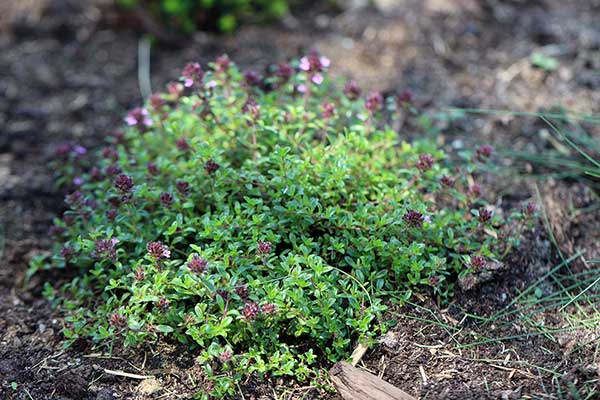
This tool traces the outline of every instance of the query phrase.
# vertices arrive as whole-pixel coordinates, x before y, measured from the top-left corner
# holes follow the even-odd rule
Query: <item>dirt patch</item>
[[[525,310],[514,313],[520,306],[510,306],[511,299],[542,275],[557,261],[549,240],[531,233],[524,244],[529,251],[516,253],[507,261],[514,269],[496,278],[494,283],[484,285],[470,292],[456,294],[457,301],[442,310],[430,299],[423,298],[415,304],[406,305],[390,314],[402,328],[390,331],[382,340],[382,344],[367,356],[364,366],[405,390],[426,399],[492,399],[551,398],[558,393],[577,393],[584,398],[600,388],[597,365],[590,365],[600,333],[596,325],[581,329],[566,329],[562,332],[554,332],[552,328],[569,326],[554,309],[536,315],[536,322],[546,322],[546,329],[533,329],[528,323]],[[505,312],[492,321],[481,321],[484,317]],[[578,348],[573,347],[575,342],[587,344]],[[590,381],[590,386],[581,384]]]
[[[543,202],[548,215],[548,222],[551,227],[561,251],[565,254],[574,254],[580,251],[586,252],[574,265],[574,273],[594,267],[585,260],[600,260],[600,231],[598,227],[600,223],[600,213],[597,195],[589,188],[580,184],[561,185],[552,180],[543,191]]]
[[[17,399],[66,398],[78,399],[155,398],[190,398],[202,381],[202,372],[189,352],[167,343],[109,357],[97,353],[85,340],[66,350],[62,348],[62,316],[40,297],[45,281],[58,279],[56,275],[40,276],[25,286],[24,276],[30,257],[50,248],[48,229],[52,217],[62,210],[62,196],[52,185],[53,172],[47,166],[56,144],[72,140],[94,148],[108,132],[118,127],[126,110],[140,102],[137,74],[138,33],[109,26],[92,1],[50,0],[39,19],[19,19],[11,37],[0,40],[0,202],[0,226],[3,230],[0,263],[0,397]],[[315,46],[332,59],[335,73],[354,77],[365,88],[390,92],[411,88],[416,94],[416,105],[428,111],[446,105],[531,111],[559,104],[584,113],[599,112],[600,97],[597,53],[600,48],[600,34],[594,22],[600,18],[600,8],[596,1],[566,2],[555,0],[529,2],[489,1],[376,1],[379,6],[332,15],[313,8],[297,15],[296,25],[262,27],[250,26],[231,36],[198,33],[176,48],[162,45],[151,50],[152,87],[157,89],[178,76],[181,67],[189,60],[207,61],[226,52],[243,67],[261,68]],[[424,298],[419,307],[407,306],[389,315],[402,326],[365,357],[364,366],[410,393],[426,398],[514,398],[568,392],[568,382],[599,381],[587,349],[572,344],[597,333],[592,330],[519,337],[531,326],[518,321],[490,327],[466,314],[488,316],[504,308],[518,289],[522,289],[558,262],[541,225],[526,246],[510,260],[509,270],[493,282],[457,296],[457,301],[445,311]],[[541,194],[561,249],[567,256],[585,248],[587,260],[600,259],[598,209],[588,211],[597,199],[583,185],[560,182],[546,186]],[[536,148],[536,137],[526,133],[536,127],[515,118],[490,117],[446,126],[442,136],[451,148],[470,140],[520,148]],[[284,398],[327,398],[321,391],[280,380],[245,383],[245,398],[270,399],[277,393]],[[496,192],[506,192],[505,201],[518,202],[533,196],[530,185],[503,187],[491,182]],[[557,58],[560,67],[550,73],[531,66],[531,52],[540,51]],[[152,385],[106,372],[105,368],[156,377]],[[480,338],[515,336],[519,338],[473,345]],[[564,324],[549,313],[537,316],[548,323]],[[457,130],[466,131],[468,136],[457,136]]]

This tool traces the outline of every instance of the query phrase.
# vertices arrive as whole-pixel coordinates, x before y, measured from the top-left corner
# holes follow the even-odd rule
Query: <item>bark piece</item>
[[[330,371],[330,377],[336,389],[344,400],[416,400],[414,397],[392,385],[365,371],[354,367],[347,363],[337,362]]]

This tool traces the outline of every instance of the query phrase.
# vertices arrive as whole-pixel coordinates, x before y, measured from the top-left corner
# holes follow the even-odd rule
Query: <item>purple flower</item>
[[[471,257],[470,263],[471,267],[474,271],[478,271],[484,268],[486,268],[485,267],[487,263],[486,259],[482,256],[479,255]]]
[[[73,153],[78,156],[86,155],[87,149],[80,145],[75,145],[71,143],[63,143],[58,145],[57,145],[54,151],[54,156],[57,158],[66,158],[69,154]]]
[[[79,191],[76,191],[72,193],[65,196],[65,203],[72,207],[73,207],[79,204],[83,199],[83,193]]]
[[[189,144],[186,139],[185,137],[181,137],[176,140],[176,145],[179,150],[184,152],[189,150],[190,148]]]
[[[254,321],[258,315],[259,311],[259,305],[255,302],[248,302],[250,303],[246,303],[242,311],[242,317],[247,321]]]
[[[119,240],[115,238],[109,239],[100,239],[96,241],[95,245],[95,249],[92,253],[92,257],[96,258],[113,259],[116,257],[116,244],[119,243]]]
[[[226,289],[217,289],[216,291],[216,295],[217,295],[224,299],[224,300],[229,299],[230,296],[230,292]]]
[[[535,203],[531,202],[529,202],[524,206],[524,210],[525,214],[530,216],[535,214],[537,208]]]
[[[54,154],[56,158],[65,158],[70,154],[73,149],[73,145],[70,143],[64,143],[57,145],[54,151]]]
[[[406,223],[410,226],[415,227],[421,227],[423,223],[423,214],[419,212],[412,210],[410,210],[402,217],[405,223]]]
[[[170,306],[170,301],[163,297],[162,296],[159,300],[157,305],[161,312],[166,312]]]
[[[159,197],[162,204],[165,208],[169,208],[173,203],[173,197],[170,193],[166,192],[162,192]]]
[[[432,222],[431,218],[432,217],[428,215],[424,215],[423,220],[423,221],[427,223],[431,223]]]
[[[190,271],[196,273],[202,273],[206,271],[208,266],[208,261],[205,259],[199,257],[198,255],[194,254],[190,260],[188,261],[187,266]]]
[[[89,174],[90,174],[90,180],[94,182],[98,182],[102,180],[103,178],[101,170],[97,167],[95,166],[93,167],[92,167]]]
[[[123,174],[121,174],[116,178],[115,183],[115,187],[124,194],[125,194],[129,193],[132,189],[134,185],[132,178],[130,176]]]
[[[489,210],[485,208],[481,208],[480,207],[478,215],[479,214],[478,218],[479,222],[484,223],[486,223],[490,221],[492,217],[492,211]]]
[[[218,57],[215,61],[215,70],[218,72],[226,72],[229,68],[230,64],[230,60],[227,55],[223,55]]]
[[[271,243],[267,241],[262,241],[264,242],[259,242],[257,248],[257,253],[262,256],[267,255],[272,252],[272,245]]]
[[[146,108],[136,107],[128,113],[127,117],[125,118],[125,122],[130,126],[136,126],[139,130],[143,132],[147,131],[150,126],[152,126],[153,123]]]
[[[235,289],[236,294],[242,299],[244,300],[248,298],[249,294],[249,291],[246,285],[240,285],[242,286],[237,286]]]
[[[188,182],[184,181],[176,181],[176,188],[181,195],[185,197],[186,196],[189,194],[189,189],[190,185]]]
[[[185,87],[191,87],[197,83],[201,83],[204,75],[204,73],[199,63],[189,63],[183,68],[182,75]]]
[[[120,197],[110,197],[108,200],[112,207],[118,208],[122,202]]]
[[[427,153],[425,154],[421,154],[420,153],[418,162],[416,163],[416,167],[421,171],[423,172],[428,170],[431,169],[435,161],[432,155]]]
[[[170,258],[170,251],[162,242],[158,241],[148,242],[146,248],[149,255],[156,260],[166,259]]]
[[[103,158],[108,159],[117,160],[119,155],[117,150],[113,147],[109,146],[102,148],[102,154]]]
[[[445,186],[450,187],[454,185],[454,179],[451,177],[447,175],[444,175],[440,180],[441,184]]]
[[[161,94],[159,93],[155,93],[150,96],[149,99],[151,107],[155,110],[160,110],[164,107],[166,103]]]
[[[323,83],[324,79],[321,72],[330,65],[330,61],[328,58],[318,55],[318,53],[313,51],[307,56],[300,58],[299,68],[303,71],[307,72],[311,81],[316,85],[320,85]],[[297,89],[302,92],[300,88]]]
[[[324,69],[330,67],[330,61],[327,57],[319,56],[317,52],[312,52],[307,56],[305,56],[300,59],[299,67],[302,71],[314,73],[320,72]]]
[[[149,162],[147,165],[147,169],[150,174],[153,175],[158,175],[160,171],[154,162]]]
[[[322,102],[322,116],[324,119],[328,119],[335,115],[335,105],[331,103],[326,102]]]
[[[356,81],[351,81],[347,82],[343,90],[346,97],[350,100],[355,100],[359,98],[361,94],[361,90]]]
[[[120,167],[119,168],[116,164],[112,164],[106,167],[105,174],[109,176],[113,176],[121,173],[122,171]]]
[[[75,254],[75,252],[73,248],[69,246],[65,245],[62,248],[60,253],[63,258],[67,261],[71,259]]]
[[[413,99],[413,94],[411,90],[410,89],[406,89],[397,96],[397,102],[400,106],[404,106],[409,104]]]
[[[87,198],[86,197],[84,204],[93,210],[95,210],[97,207],[98,203],[96,199],[92,198],[91,199]]]
[[[293,74],[294,71],[292,67],[287,63],[280,63],[277,68],[276,75],[281,78],[284,82],[287,82]]]
[[[219,355],[219,360],[223,363],[225,364],[230,362],[232,358],[232,353],[226,350]]]
[[[117,217],[118,213],[119,212],[115,209],[111,209],[106,212],[106,214],[107,218],[112,221]]]
[[[307,91],[307,86],[304,84],[300,84],[296,86],[296,90],[300,93],[306,93]]]
[[[377,92],[373,92],[367,96],[367,98],[365,102],[365,108],[371,112],[372,113],[374,113],[380,109],[383,103],[383,97],[381,93]]]
[[[261,306],[261,310],[263,314],[268,315],[274,314],[277,310],[277,306],[274,304],[270,303],[266,303]]]
[[[494,151],[494,149],[491,145],[487,144],[485,144],[480,147],[480,148],[476,150],[475,157],[478,161],[483,162],[490,158]]]
[[[299,68],[303,71],[309,72],[307,71],[309,71],[311,67],[308,57],[303,57],[300,59]]]
[[[249,86],[256,86],[260,84],[261,78],[260,74],[257,72],[253,70],[248,70],[244,72],[244,79],[245,83]]]
[[[473,184],[469,189],[469,190],[468,194],[473,197],[475,198],[479,198],[481,195],[481,191],[482,189],[480,185],[478,184]]]
[[[73,152],[79,156],[85,155],[87,153],[87,149],[84,147],[80,145],[75,145],[73,148]]]
[[[220,165],[213,160],[211,160],[213,159],[209,160],[205,163],[204,168],[207,172],[207,173],[211,175],[215,173],[220,167]]]
[[[76,186],[81,186],[84,182],[83,178],[78,176],[73,179],[73,184]]]
[[[135,272],[134,273],[134,279],[137,281],[142,281],[145,277],[145,272],[143,268],[144,267],[138,266]]]
[[[109,315],[109,324],[115,327],[116,328],[121,329],[127,326],[127,318],[122,315],[118,313],[114,313]]]
[[[429,284],[432,286],[438,286],[440,282],[440,280],[438,276],[431,276],[429,279]]]
[[[170,96],[175,100],[176,100],[180,97],[183,92],[184,88],[183,85],[177,82],[172,82],[167,85],[167,91]]]
[[[259,116],[260,112],[260,107],[252,97],[249,97],[246,101],[242,107],[242,112],[251,116],[255,119]]]

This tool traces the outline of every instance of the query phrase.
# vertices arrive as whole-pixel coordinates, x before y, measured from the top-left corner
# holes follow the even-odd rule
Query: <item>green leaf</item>
[[[166,333],[170,333],[174,331],[174,330],[171,326],[165,325],[157,325],[156,328],[159,331],[166,334]]]

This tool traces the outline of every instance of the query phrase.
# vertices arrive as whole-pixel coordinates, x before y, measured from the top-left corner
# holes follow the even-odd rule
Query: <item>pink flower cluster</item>
[[[261,313],[265,316],[272,315],[277,312],[277,306],[271,303],[266,303],[261,306],[255,302],[247,302],[244,307],[241,314],[243,319],[250,322],[255,320]]]
[[[134,185],[133,180],[130,176],[124,174],[120,174],[116,179],[115,182],[115,186],[121,193],[126,194],[130,192],[133,188]]]
[[[196,62],[192,63],[188,63],[185,67],[182,72],[183,81],[185,87],[191,87],[197,84],[201,83],[204,76],[204,73],[200,64]]]
[[[423,172],[428,170],[432,168],[433,165],[435,160],[431,154],[419,154],[419,159],[416,165],[416,166],[419,170]]]
[[[158,241],[148,242],[146,247],[148,254],[157,261],[162,259],[166,259],[170,258],[171,252],[162,242]]]
[[[299,68],[303,71],[308,73],[311,81],[315,84],[318,85],[322,84],[324,79],[321,73],[323,70],[329,67],[331,63],[329,59],[323,56],[319,56],[317,52],[311,52],[308,56],[302,57],[300,60]]]
[[[408,212],[404,214],[403,218],[404,222],[413,227],[421,227],[423,223],[424,219],[423,214],[419,212],[413,210],[409,210]]]
[[[125,119],[128,126],[134,126],[138,128],[141,132],[145,132],[153,125],[153,121],[149,116],[148,110],[140,107],[136,107],[129,112]]]
[[[472,256],[471,259],[470,263],[471,267],[474,271],[478,271],[484,268],[487,264],[486,260],[483,256],[479,255],[475,255],[477,256]]]
[[[206,271],[208,267],[208,262],[207,260],[202,258],[195,254],[194,254],[190,260],[187,264],[188,268],[191,272],[198,273],[202,273]]]
[[[262,256],[269,254],[272,250],[272,245],[269,241],[258,242],[257,253]]]
[[[97,258],[110,259],[114,259],[116,256],[116,244],[119,243],[119,240],[115,238],[111,238],[109,239],[100,239],[96,241],[95,245],[95,249],[92,253],[92,257]]]

